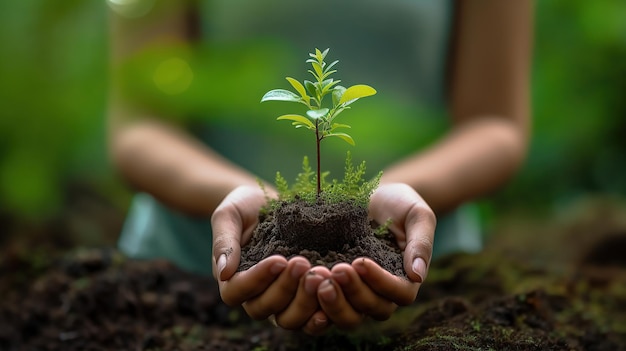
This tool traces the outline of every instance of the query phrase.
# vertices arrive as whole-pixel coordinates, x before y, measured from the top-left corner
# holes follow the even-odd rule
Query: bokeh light
[[[153,81],[159,90],[169,95],[177,95],[183,93],[189,89],[194,78],[194,74],[188,62],[178,57],[173,57],[162,61],[157,67],[153,76]]]
[[[107,3],[111,9],[121,16],[128,18],[136,18],[141,17],[147,14],[154,6],[156,0],[107,0]]]

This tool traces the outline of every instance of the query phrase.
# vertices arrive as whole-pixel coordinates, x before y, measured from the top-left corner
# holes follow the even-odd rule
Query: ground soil
[[[303,200],[280,203],[276,208],[261,216],[260,223],[255,230],[249,244],[242,248],[242,259],[239,269],[244,270],[275,253],[290,258],[297,255],[307,258],[312,265],[323,265],[329,268],[340,262],[350,262],[359,257],[369,257],[387,270],[397,275],[407,277],[403,268],[402,254],[390,235],[376,235],[375,224],[370,223],[366,209],[351,202],[333,203],[320,202],[308,203]]]
[[[0,215],[2,252],[0,259],[0,350],[556,350],[626,350],[626,207],[623,203],[603,199],[580,202],[548,217],[524,214],[511,214],[494,224],[484,252],[476,254],[461,254],[439,258],[434,263],[414,305],[399,309],[389,321],[367,322],[363,327],[348,333],[335,330],[319,338],[274,328],[268,321],[250,321],[240,308],[230,308],[221,303],[213,279],[183,272],[166,261],[129,261],[109,245],[99,248],[79,246],[67,238],[80,237],[85,230],[110,226],[110,213],[91,222],[93,226],[83,225],[89,213],[79,212],[82,225],[65,225],[66,220],[76,221],[76,214],[36,226],[17,223]]]

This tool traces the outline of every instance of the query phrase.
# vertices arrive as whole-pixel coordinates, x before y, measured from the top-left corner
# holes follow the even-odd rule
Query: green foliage
[[[331,69],[338,63],[338,59],[329,64],[324,61],[330,49],[323,51],[315,48],[315,53],[309,53],[310,58],[306,62],[311,64],[312,70],[307,71],[315,78],[314,82],[307,80],[302,83],[291,77],[285,77],[297,93],[283,89],[275,89],[268,92],[262,97],[261,102],[274,100],[300,103],[305,105],[308,109],[305,116],[294,114],[288,114],[280,116],[276,120],[290,120],[295,128],[305,128],[314,132],[316,141],[317,159],[317,171],[316,194],[319,198],[322,191],[321,183],[320,156],[320,142],[327,137],[337,137],[354,146],[354,139],[349,134],[335,131],[341,128],[352,128],[348,125],[333,122],[335,118],[343,111],[350,108],[349,105],[361,98],[376,94],[376,89],[366,85],[355,85],[348,88],[338,85],[340,81],[329,77],[338,71]],[[323,103],[324,97],[332,94],[332,104],[326,108]]]
[[[381,172],[371,181],[364,181],[364,177],[366,169],[365,160],[357,167],[354,166],[350,152],[348,152],[346,158],[345,168],[343,181],[341,183],[335,180],[332,184],[324,188],[324,196],[332,202],[340,202],[342,197],[346,197],[354,201],[361,206],[366,206],[369,202],[369,197],[378,185],[382,172]]]
[[[279,199],[283,199],[285,195],[290,193],[290,191],[289,186],[287,180],[279,173],[281,172],[277,172],[276,175],[276,179],[275,181],[279,195]]]
[[[335,179],[329,183],[325,179],[328,173],[323,173],[321,181],[323,190],[319,196],[316,189],[317,179],[309,164],[308,157],[303,157],[302,171],[297,176],[293,185],[289,186],[287,181],[277,171],[276,180],[276,184],[278,195],[278,200],[270,202],[270,207],[276,205],[278,201],[290,201],[301,199],[310,203],[313,203],[319,200],[329,203],[354,202],[357,206],[366,207],[369,203],[369,198],[378,185],[383,172],[380,172],[374,179],[367,181],[364,179],[365,171],[365,164],[364,160],[358,167],[354,166],[350,152],[347,152],[344,177],[341,182]]]
[[[380,225],[375,229],[374,234],[379,237],[383,237],[387,236],[390,232],[389,233],[389,228],[392,223],[392,219],[390,218],[388,218],[384,223]]]
[[[109,77],[107,73],[107,2],[25,0],[0,2],[0,44],[5,54],[0,56],[0,185],[0,207],[10,216],[41,219],[64,210],[67,185],[78,181],[91,187],[123,210],[128,204],[128,194],[108,165],[103,128]],[[537,2],[533,79],[533,127],[530,153],[525,168],[498,198],[494,211],[506,211],[511,207],[526,206],[530,209],[539,209],[561,204],[583,192],[626,194],[626,150],[624,143],[626,104],[624,99],[626,66],[626,1],[600,1],[572,0]],[[187,123],[190,118],[214,121],[236,127],[246,126],[271,136],[279,127],[268,126],[264,121],[281,113],[280,106],[269,106],[267,110],[258,108],[258,97],[264,94],[269,86],[279,86],[282,72],[296,70],[302,61],[292,47],[277,41],[262,40],[235,44],[201,41],[195,51],[169,42],[147,48],[120,65],[118,75],[123,76],[127,94],[166,117]],[[366,123],[349,130],[354,140],[379,140],[381,144],[362,142],[353,153],[355,158],[366,158],[370,169],[377,169],[437,139],[447,127],[445,114],[404,98],[397,88],[379,92],[375,101],[364,100],[358,118],[370,121],[384,117],[385,129],[374,123]],[[177,95],[167,95],[155,84],[154,77],[161,63],[172,57],[188,58],[195,77],[188,91]],[[343,152],[338,142],[325,144],[330,155],[324,167],[341,169]],[[262,176],[271,178],[276,167],[263,164]],[[303,84],[306,96],[315,97],[309,91],[318,80]],[[289,83],[288,87],[300,100],[303,94]],[[283,138],[294,144],[300,143],[296,136],[287,135]],[[323,100],[331,104],[332,93]],[[301,116],[314,123],[305,112]]]
[[[314,132],[319,141],[328,137],[337,137],[353,145],[355,144],[353,139],[349,134],[335,131],[342,128],[350,128],[349,125],[333,122],[336,117],[358,99],[376,94],[376,90],[370,86],[361,84],[352,86],[348,88],[338,85],[341,81],[329,77],[338,71],[333,69],[338,62],[338,59],[329,64],[324,61],[330,49],[323,51],[315,48],[315,53],[309,53],[310,58],[306,62],[311,64],[312,68],[308,72],[314,77],[314,81],[306,80],[302,83],[291,77],[285,77],[296,93],[283,89],[275,89],[268,92],[262,97],[261,101],[283,101],[301,103],[307,107],[306,116],[295,114],[280,115],[277,120],[289,120],[297,128],[305,128]],[[324,106],[324,98],[328,95],[332,95],[332,105]]]
[[[303,159],[302,170],[296,177],[296,181],[293,187],[294,193],[306,194],[311,192],[315,190],[315,174],[312,170],[309,163],[308,157],[305,156]]]
[[[534,210],[547,210],[568,202],[584,193],[605,193],[626,195],[626,183],[623,176],[626,172],[626,156],[624,140],[626,108],[624,94],[626,84],[626,1],[599,1],[572,0],[537,2],[533,76],[533,132],[528,159],[524,168],[504,192],[500,192],[495,206],[499,209],[522,206]],[[563,57],[570,58],[564,62]]]
[[[116,196],[119,192],[107,177],[108,172],[102,128],[106,97],[106,15],[104,2],[69,1],[61,3],[28,0],[12,4],[4,2],[0,3],[0,46],[3,53],[0,58],[0,172],[0,209],[10,215],[31,220],[37,220],[56,215],[65,203],[67,184],[79,182],[89,184],[111,197]]]

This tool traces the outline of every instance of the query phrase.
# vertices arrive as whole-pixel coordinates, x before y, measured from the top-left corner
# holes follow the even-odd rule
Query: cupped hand
[[[434,212],[415,190],[407,184],[398,183],[384,184],[374,191],[370,199],[369,212],[371,218],[379,223],[384,223],[390,219],[391,223],[388,229],[394,234],[397,244],[403,252],[404,267],[409,279],[413,282],[422,283],[426,278],[430,261],[432,256],[436,219]]]
[[[436,218],[434,213],[421,197],[409,185],[398,183],[382,185],[372,194],[369,209],[370,216],[381,224],[391,219],[390,230],[394,235],[399,246],[403,251],[403,264],[409,280],[389,273],[369,258],[358,258],[350,264],[338,264],[331,269],[331,278],[321,283],[318,289],[318,298],[322,309],[337,327],[348,329],[359,325],[366,316],[379,320],[388,319],[398,306],[412,303],[415,299],[420,286],[426,277],[432,253]]]
[[[330,271],[322,266],[311,269],[310,263],[304,257],[294,257],[288,260],[283,256],[275,255],[265,259],[245,271],[236,272],[240,262],[241,246],[248,242],[258,222],[258,213],[267,200],[266,194],[259,188],[250,186],[241,186],[229,193],[216,209],[211,219],[213,234],[213,273],[218,283],[222,301],[231,306],[242,305],[251,318],[259,320],[274,315],[277,324],[287,329],[301,329],[310,334],[318,334],[324,331],[328,323],[324,313],[320,311],[316,294],[319,284],[330,276]]]

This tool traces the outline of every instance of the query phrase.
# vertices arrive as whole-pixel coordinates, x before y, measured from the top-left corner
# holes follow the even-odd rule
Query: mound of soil
[[[274,210],[262,215],[249,243],[242,248],[242,256],[239,270],[246,270],[263,259],[278,253],[288,258],[299,255],[308,259],[312,265],[323,265],[329,268],[340,262],[350,262],[359,257],[368,257],[393,274],[405,277],[401,252],[390,235],[378,235],[369,220],[367,210],[351,202],[327,203],[320,201],[309,203],[303,200],[298,200],[291,202],[282,202]]]

